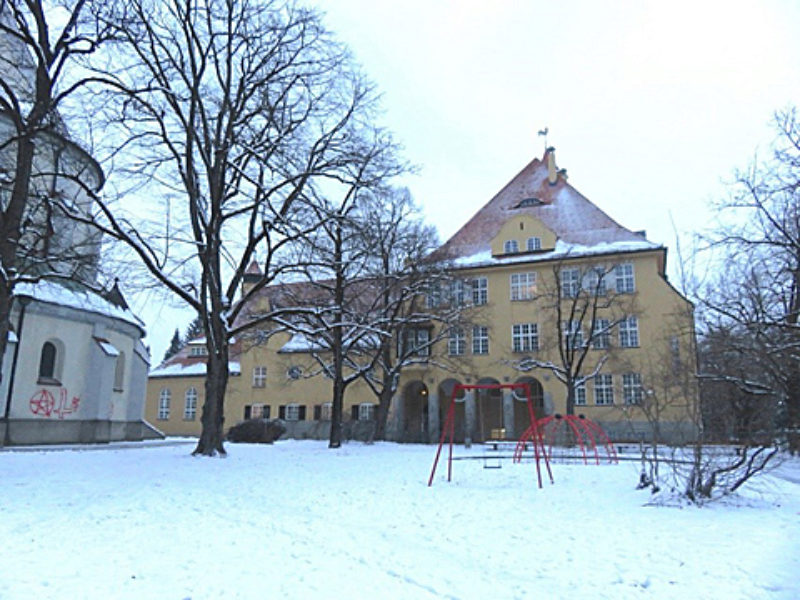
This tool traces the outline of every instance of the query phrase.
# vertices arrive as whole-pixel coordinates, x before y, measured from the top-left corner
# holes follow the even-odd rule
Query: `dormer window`
[[[508,254],[515,253],[519,252],[518,242],[515,240],[507,240],[504,244],[504,253]]]
[[[203,345],[196,345],[190,347],[189,355],[193,357],[202,356],[207,356],[208,354],[207,348]]]
[[[527,251],[531,252],[532,251],[537,251],[541,249],[541,238],[537,237],[529,237],[527,240]]]
[[[523,199],[515,208],[521,208],[535,206],[539,206],[544,203],[539,199],[534,197],[529,197]]]

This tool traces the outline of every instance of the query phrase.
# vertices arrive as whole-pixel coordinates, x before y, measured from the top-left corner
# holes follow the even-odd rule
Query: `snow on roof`
[[[96,342],[107,356],[116,357],[120,355],[120,351],[112,344],[107,340],[102,338],[94,337]]]
[[[98,294],[86,288],[73,283],[68,285],[51,281],[42,280],[37,283],[20,283],[14,289],[15,296],[24,296],[32,298],[38,301],[76,309],[103,315],[135,325],[144,331],[145,327],[143,322],[130,311],[107,301]]]
[[[483,255],[489,256],[491,243],[508,220],[520,215],[529,215],[538,219],[564,243],[571,245],[571,254],[595,254],[620,251],[625,247],[629,252],[632,247],[608,245],[622,243],[631,243],[639,249],[662,247],[646,241],[643,236],[620,225],[571,186],[561,174],[553,185],[548,181],[548,151],[541,160],[536,158],[527,165],[438,250],[433,254],[436,258],[451,258],[461,265],[470,264],[483,264]],[[524,259],[515,257],[511,262],[522,260],[532,260],[529,254]],[[523,202],[528,198],[536,198],[539,202]],[[537,260],[541,260],[546,254],[538,255]],[[494,261],[485,264],[498,264]],[[503,262],[509,262],[504,256]]]
[[[289,341],[280,348],[279,352],[284,353],[321,351],[325,350],[325,347],[318,343],[310,340],[304,334],[294,334]]]
[[[591,256],[637,252],[662,248],[658,244],[642,239],[628,241],[606,242],[590,245],[570,244],[558,239],[555,249],[547,252],[523,253],[494,257],[489,249],[470,255],[456,258],[453,262],[454,266],[463,268],[470,267],[493,266],[507,264],[550,261],[551,260]]]
[[[205,362],[198,362],[187,364],[176,363],[160,366],[150,372],[148,377],[174,377],[205,376],[207,366]],[[231,361],[228,364],[230,375],[241,375],[241,366],[239,362]]]

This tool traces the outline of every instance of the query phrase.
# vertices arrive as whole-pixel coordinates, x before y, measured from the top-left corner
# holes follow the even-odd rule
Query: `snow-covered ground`
[[[446,463],[440,466],[433,488],[426,487],[435,449],[429,446],[351,443],[334,452],[319,442],[285,441],[272,446],[230,445],[227,459],[191,458],[192,444],[110,447],[88,451],[0,451],[0,599],[61,599],[375,598],[408,599],[443,598],[555,598],[798,599],[800,590],[800,463],[794,461],[735,498],[703,508],[645,506],[649,493],[635,490],[639,464],[598,465],[553,464],[555,484],[536,489],[534,465],[504,463],[502,469],[484,469],[481,460],[455,461],[453,482],[446,483]]]

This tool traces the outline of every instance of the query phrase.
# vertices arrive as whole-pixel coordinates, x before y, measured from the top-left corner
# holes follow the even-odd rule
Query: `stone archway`
[[[444,425],[454,386],[462,383],[454,378],[449,378],[440,383],[438,388],[439,408],[439,431],[435,432],[437,441],[441,435],[441,429]],[[466,395],[465,390],[460,389],[455,397],[454,418],[454,442],[459,443],[463,443],[465,439],[465,403]]]
[[[527,405],[527,398],[523,389],[515,389],[513,394],[514,400],[514,422],[515,434],[520,435],[530,424],[530,420]],[[526,383],[530,386],[531,400],[535,416],[538,420],[545,416],[544,393],[542,384],[535,377],[525,376],[517,379],[514,383]]]
[[[478,389],[476,392],[476,407],[475,429],[474,438],[476,442],[481,442],[491,438],[491,433],[493,429],[500,429],[504,428],[503,397],[503,390],[499,389]],[[477,381],[477,385],[498,385],[501,383],[497,379],[490,377],[484,377]]]
[[[429,392],[427,386],[421,381],[417,380],[408,383],[404,388],[403,397],[403,407],[402,440],[407,442],[422,443],[428,443],[428,398]]]

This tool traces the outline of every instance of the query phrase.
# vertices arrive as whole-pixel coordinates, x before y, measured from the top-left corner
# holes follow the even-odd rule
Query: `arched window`
[[[123,391],[123,386],[125,367],[125,352],[120,352],[116,360],[115,372],[114,387],[114,391]]]
[[[171,391],[167,388],[162,388],[160,392],[159,399],[158,420],[168,420],[170,415],[170,409]]]
[[[48,384],[59,384],[61,369],[63,362],[63,347],[55,340],[49,340],[44,343],[41,350],[38,377],[39,383]]]
[[[42,348],[41,353],[39,371],[39,378],[54,378],[56,356],[57,352],[54,344],[50,342],[45,342]]]
[[[195,420],[196,416],[198,394],[196,388],[190,386],[185,393],[185,397],[184,420]]]

